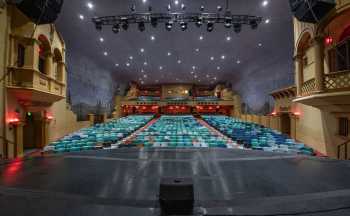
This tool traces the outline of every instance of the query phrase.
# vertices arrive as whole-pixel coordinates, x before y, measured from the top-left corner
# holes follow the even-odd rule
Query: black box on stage
[[[335,0],[290,0],[290,4],[293,15],[300,21],[305,22],[312,23],[316,23],[327,15],[336,5],[336,4]]]
[[[194,193],[193,180],[190,178],[162,178],[161,180],[159,194],[159,200],[161,209],[163,214],[168,215],[189,215],[193,214],[194,202]]]

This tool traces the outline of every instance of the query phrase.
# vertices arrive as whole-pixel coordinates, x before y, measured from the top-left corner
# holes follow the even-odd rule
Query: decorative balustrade
[[[333,91],[343,91],[350,90],[350,71],[340,71],[342,72],[338,72],[327,74],[325,75],[324,84],[326,91],[332,92]]]
[[[311,79],[303,83],[302,90],[302,96],[307,96],[312,94],[316,89],[316,83],[314,78],[312,79]]]
[[[38,71],[27,68],[9,68],[10,72],[7,86],[10,88],[19,88],[35,90],[39,92],[44,92],[63,97],[65,97],[66,94],[65,89],[65,84],[58,81],[53,78],[41,73]]]

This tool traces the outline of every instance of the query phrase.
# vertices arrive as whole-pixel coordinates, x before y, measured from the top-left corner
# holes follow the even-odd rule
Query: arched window
[[[51,49],[50,44],[48,40],[44,35],[40,35],[38,39],[39,41],[39,54],[38,65],[38,69],[41,73],[45,74],[49,74],[50,67],[49,69],[47,66],[47,61],[50,59],[48,59],[51,52]]]
[[[54,50],[53,67],[53,71],[55,79],[62,82],[63,81],[63,77],[64,65],[62,63],[63,59],[61,53],[58,49],[56,49]]]
[[[17,62],[16,60],[17,67],[23,67],[25,63],[25,48],[22,44],[18,44],[17,49]]]
[[[339,38],[339,42],[334,49],[329,50],[329,60],[330,72],[335,72],[347,70],[350,70],[350,26],[348,26],[343,32]]]

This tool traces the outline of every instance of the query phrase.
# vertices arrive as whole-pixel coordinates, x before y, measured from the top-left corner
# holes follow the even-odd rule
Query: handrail
[[[337,155],[339,160],[340,158],[341,154],[341,150],[344,146],[344,158],[345,160],[349,160],[350,158],[349,156],[348,158],[348,148],[350,144],[350,139],[341,144],[337,146],[337,152],[338,150]]]

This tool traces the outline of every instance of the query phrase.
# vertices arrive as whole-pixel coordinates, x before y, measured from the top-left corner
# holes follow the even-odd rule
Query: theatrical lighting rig
[[[243,25],[248,25],[253,29],[257,29],[259,24],[263,21],[262,17],[247,15],[238,15],[232,14],[228,7],[228,3],[227,3],[225,12],[221,6],[217,6],[217,12],[213,13],[205,12],[204,6],[200,6],[200,13],[190,12],[191,13],[185,12],[186,8],[183,4],[181,8],[183,10],[179,12],[171,12],[171,5],[167,5],[167,13],[152,13],[152,7],[148,7],[148,12],[140,13],[136,12],[136,8],[133,4],[130,14],[96,17],[95,16],[92,20],[97,30],[102,30],[103,26],[111,26],[114,33],[119,33],[121,28],[126,31],[129,27],[129,25],[136,24],[141,32],[145,31],[147,23],[156,28],[159,23],[164,23],[166,31],[171,31],[175,24],[177,24],[183,32],[188,29],[188,23],[194,23],[198,28],[205,24],[208,32],[213,32],[215,24],[223,24],[227,29],[233,27],[234,32],[238,33],[241,32]]]

